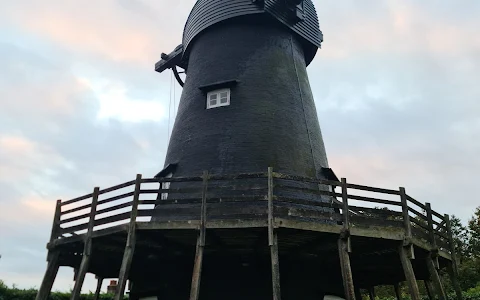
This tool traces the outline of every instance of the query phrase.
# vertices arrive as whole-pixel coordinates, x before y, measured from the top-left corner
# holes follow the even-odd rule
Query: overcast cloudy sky
[[[152,69],[161,52],[169,52],[180,43],[183,25],[195,0],[114,0],[80,1],[0,0],[0,255],[0,279],[24,287],[39,286],[45,267],[45,245],[49,236],[55,200],[71,198],[89,192],[96,185],[105,187],[131,179],[138,173],[151,177],[162,168],[167,142],[170,74],[157,74]],[[323,48],[308,68],[330,163],[337,175],[357,183],[394,188],[405,185],[408,193],[423,202],[431,202],[437,211],[458,215],[465,221],[480,202],[478,196],[472,195],[479,183],[480,158],[480,2],[476,0],[451,1],[379,0],[315,0],[325,38]],[[71,269],[60,271],[55,288],[65,290],[73,286]],[[93,289],[91,276],[84,290]]]

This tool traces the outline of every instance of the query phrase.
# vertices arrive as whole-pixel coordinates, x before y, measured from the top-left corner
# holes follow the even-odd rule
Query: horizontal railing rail
[[[384,226],[404,228],[406,237],[413,237],[425,240],[434,248],[451,251],[451,233],[449,229],[449,218],[431,209],[430,204],[422,203],[408,195],[403,188],[397,190],[373,187],[336,181],[318,179],[272,172],[270,181],[268,172],[231,175],[209,175],[190,177],[158,178],[140,178],[104,189],[95,189],[92,193],[58,203],[51,240],[84,234],[91,224],[94,231],[129,222],[133,206],[138,212],[135,217],[136,222],[174,221],[179,220],[201,220],[202,205],[206,205],[206,218],[212,220],[235,219],[259,219],[266,218],[268,214],[268,200],[269,182],[273,182],[273,216],[342,225],[347,229],[357,226]]]

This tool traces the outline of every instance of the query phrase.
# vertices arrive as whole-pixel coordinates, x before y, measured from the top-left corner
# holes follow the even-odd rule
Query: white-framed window
[[[226,106],[230,105],[230,97],[231,93],[229,88],[224,88],[226,89],[221,89],[212,91],[207,93],[207,109],[215,108],[217,107]]]
[[[166,190],[170,189],[170,182],[162,182],[161,184],[161,188],[162,190]],[[169,194],[167,193],[161,193],[161,200],[167,200]],[[164,178],[171,178],[174,176],[172,175],[174,174],[170,173]]]

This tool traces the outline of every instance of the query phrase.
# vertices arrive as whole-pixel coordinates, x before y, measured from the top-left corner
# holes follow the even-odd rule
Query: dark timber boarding
[[[179,299],[208,299],[220,299],[232,288],[230,280],[251,280],[256,294],[252,295],[247,287],[239,291],[230,299],[266,299],[268,292],[275,299],[298,299],[300,293],[307,299],[321,299],[320,291],[343,296],[349,300],[355,299],[356,291],[386,284],[395,285],[404,280],[408,282],[412,299],[419,299],[417,280],[432,280],[432,292],[442,298],[445,294],[438,273],[439,268],[453,268],[455,254],[451,237],[449,218],[432,210],[429,204],[423,204],[407,194],[403,188],[393,190],[350,184],[344,179],[340,182],[320,180],[277,173],[270,169],[265,173],[216,176],[205,172],[203,176],[186,178],[143,179],[138,175],[136,180],[105,189],[95,189],[94,193],[58,203],[49,245],[49,264],[36,300],[47,299],[59,266],[69,266],[80,270],[72,299],[77,299],[86,272],[94,273],[99,278],[121,278],[121,286],[115,298],[120,299],[127,279],[132,281],[131,300],[142,296],[142,283],[152,277],[158,280],[154,294]],[[331,197],[332,202],[306,201],[299,197],[283,198],[280,192],[291,187],[284,185],[285,181],[301,181],[342,188],[340,193],[300,188],[297,192]],[[243,180],[257,180],[259,189],[253,190],[245,189],[242,194],[234,197],[211,198],[208,193],[216,189],[215,182],[228,182],[220,187],[227,196],[230,189],[238,189]],[[152,189],[150,185],[163,182],[193,182],[187,190],[170,190]],[[224,269],[222,265],[238,259],[247,267],[236,271],[234,263],[230,273],[216,272]],[[168,198],[154,210],[155,200],[145,200],[160,193],[168,193]],[[192,194],[191,199],[176,199],[175,194]],[[144,217],[159,217],[159,221],[151,222]],[[318,209],[327,206],[338,210],[323,211]],[[335,224],[322,222],[326,219],[337,220]],[[251,264],[256,266],[252,275],[248,270]],[[326,277],[322,277],[320,270],[329,270]],[[411,256],[410,246],[414,248],[415,258]],[[270,285],[265,279],[271,271]],[[389,206],[388,210],[374,207]],[[363,191],[364,196],[358,196],[358,191]],[[250,275],[250,279],[237,276]]]
[[[311,0],[304,1],[304,19],[300,22],[293,22],[282,6],[284,1],[270,0],[260,0],[256,1],[248,0],[198,0],[194,6],[185,26],[183,40],[183,44],[186,52],[188,53],[191,42],[203,31],[209,27],[220,22],[238,17],[266,13],[271,15],[301,37],[307,42],[305,48],[307,65],[312,61],[318,48],[323,40],[323,36],[319,28],[318,19],[315,8]]]

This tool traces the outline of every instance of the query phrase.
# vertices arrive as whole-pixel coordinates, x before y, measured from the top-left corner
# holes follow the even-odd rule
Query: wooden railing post
[[[407,196],[406,191],[404,187],[400,187],[399,189],[402,207],[402,212],[404,224],[404,230],[405,234],[404,241],[404,245],[407,254],[410,259],[414,259],[415,258],[413,245],[412,244],[412,227],[410,219],[409,211],[408,207]]]
[[[273,193],[273,168],[269,167],[268,170],[268,192],[267,196],[268,204],[268,240],[269,246],[273,246],[274,226],[274,214]]]
[[[458,281],[458,264],[456,254],[455,244],[451,225],[450,216],[447,214],[445,214],[444,219],[447,230],[447,234],[449,242],[449,246],[451,254],[451,263],[448,267],[448,272],[453,286],[456,294],[457,300],[462,300],[463,298],[462,290]]]
[[[433,217],[431,205],[430,203],[425,203],[425,204],[427,219],[429,234],[429,238],[432,248],[431,252],[430,250],[430,255],[433,260],[436,269],[439,269],[438,253],[438,249],[437,245],[436,240],[434,229]]]
[[[338,242],[338,248],[341,267],[343,283],[345,295],[345,300],[355,300],[355,289],[353,280],[353,276],[351,268],[350,257],[349,253],[351,253],[350,228],[350,219],[348,199],[348,190],[347,180],[344,178],[341,179],[342,197],[342,201],[343,229],[340,235]]]
[[[399,253],[406,280],[409,288],[410,295],[412,300],[420,300],[420,294],[416,278],[411,261],[411,259],[415,259],[414,252],[414,248],[412,242],[412,230],[408,207],[407,196],[404,186],[399,188],[400,193],[404,226],[405,235],[403,243],[399,246]]]
[[[55,239],[59,236],[60,236],[60,229],[61,207],[61,200],[57,200],[56,205],[56,207],[53,221],[50,239],[49,243],[53,243]]]
[[[77,300],[79,299],[84,280],[89,267],[90,260],[92,249],[92,236],[95,223],[95,219],[100,188],[95,186],[92,196],[91,210],[90,213],[88,227],[84,242],[84,248],[82,260],[80,266],[72,293],[71,300]]]
[[[431,205],[430,203],[425,203],[427,219],[429,231],[430,242],[434,248],[437,248],[436,240],[434,232],[434,227],[432,210]]]
[[[268,241],[270,249],[271,257],[272,278],[272,282],[273,300],[281,300],[280,276],[279,261],[278,247],[278,243],[277,234],[275,230],[274,203],[273,204],[274,193],[273,168],[269,166],[268,171],[268,196],[267,194],[268,202]]]
[[[209,175],[208,171],[204,171],[203,175],[202,194],[201,212],[200,221],[200,225],[199,232],[197,240],[196,251],[192,279],[190,295],[190,300],[198,300],[200,293],[200,286],[202,269],[203,261],[203,257],[206,235],[206,221],[207,199],[208,183]]]
[[[116,289],[114,297],[115,300],[122,300],[124,296],[128,278],[132,262],[135,249],[136,241],[136,219],[138,215],[138,210],[140,191],[141,190],[142,176],[141,174],[137,174],[135,183],[135,187],[132,204],[132,208],[130,218],[127,235],[127,239],[123,258],[122,263],[120,270],[118,283]]]

